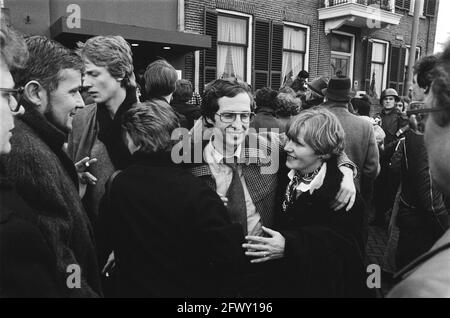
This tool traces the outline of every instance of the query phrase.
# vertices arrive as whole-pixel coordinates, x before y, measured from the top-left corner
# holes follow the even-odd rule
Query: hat
[[[315,79],[311,82],[306,85],[313,91],[321,96],[324,96],[323,91],[325,89],[328,87],[328,82],[326,78],[324,77],[320,77]]]
[[[351,80],[347,77],[332,77],[328,84],[328,88],[323,89],[323,93],[328,99],[332,101],[343,102],[349,102],[351,98],[350,97]]]

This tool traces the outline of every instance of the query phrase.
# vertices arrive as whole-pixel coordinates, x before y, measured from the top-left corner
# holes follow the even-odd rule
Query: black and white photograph
[[[137,298],[167,300],[156,304],[167,312],[207,315],[223,313],[280,313],[283,301],[296,305],[300,299],[450,298],[450,22],[444,15],[450,11],[450,1],[438,0],[0,0],[0,298]]]

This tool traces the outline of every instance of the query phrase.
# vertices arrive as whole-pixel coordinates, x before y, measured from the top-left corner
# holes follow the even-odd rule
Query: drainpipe
[[[407,79],[407,87],[405,87],[405,91],[411,87],[413,80],[413,69],[415,62],[416,50],[418,39],[417,40],[418,35],[419,23],[421,14],[420,10],[421,11],[423,0],[415,0],[414,17],[410,50],[408,66]]]
[[[184,8],[185,2],[184,0],[178,0],[178,4],[177,27],[177,31],[182,32],[186,31],[185,30],[185,12]]]

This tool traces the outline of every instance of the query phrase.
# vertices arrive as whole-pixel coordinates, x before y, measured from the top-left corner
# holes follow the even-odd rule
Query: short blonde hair
[[[317,155],[336,157],[344,151],[345,145],[345,133],[338,119],[334,114],[322,107],[315,107],[310,109],[304,110],[298,115],[291,120],[287,134],[288,138],[296,142],[298,142],[300,138],[314,150]]]
[[[122,77],[122,86],[126,88],[131,87],[137,87],[133,69],[134,71],[131,47],[125,39],[121,36],[116,36],[108,35],[106,36],[96,36],[89,39],[84,43],[78,43],[78,52],[84,60],[88,60],[97,66],[106,67],[111,76],[117,79]]]
[[[148,153],[153,153],[170,151],[174,143],[171,139],[171,135],[174,129],[179,128],[179,122],[177,117],[170,105],[160,100],[156,100],[147,102],[135,104],[132,108],[125,113],[122,118],[122,129],[129,134],[135,145],[140,146],[139,152]]]

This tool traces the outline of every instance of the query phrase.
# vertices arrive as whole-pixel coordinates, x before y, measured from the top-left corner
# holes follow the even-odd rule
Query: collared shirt
[[[208,164],[216,184],[216,191],[220,197],[226,197],[227,192],[232,180],[233,174],[232,168],[223,163],[226,158],[214,148],[211,140],[204,150],[204,156],[205,160]],[[247,227],[248,235],[260,236],[262,235],[261,220],[260,214],[256,210],[256,208],[250,196],[242,171],[242,167],[238,164],[238,171],[242,185],[243,186],[247,213]],[[233,156],[239,158],[242,150],[241,144],[236,150]]]
[[[301,195],[303,193],[309,192],[311,195],[316,190],[321,188],[323,184],[326,174],[327,169],[327,165],[325,161],[321,167],[318,173],[309,184],[302,182],[299,183],[295,189],[296,189],[296,195],[297,197]],[[289,179],[292,181],[294,177],[296,172],[295,170],[291,170],[288,174]]]

